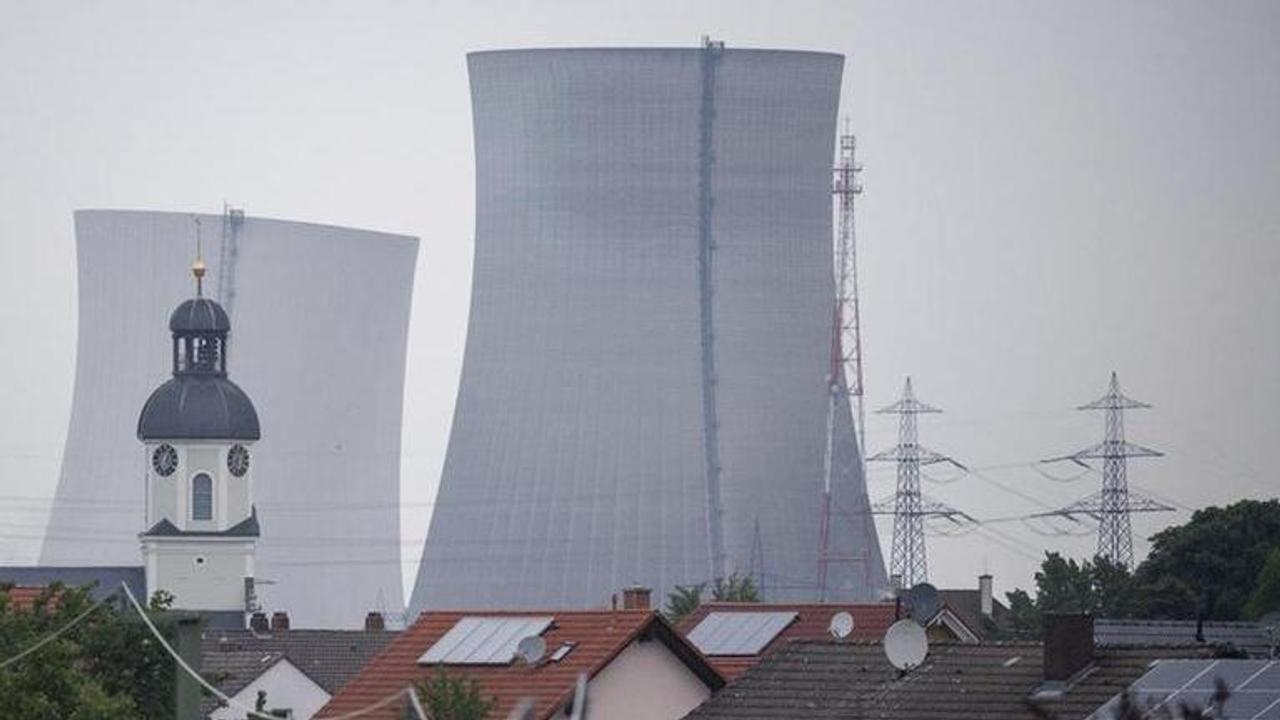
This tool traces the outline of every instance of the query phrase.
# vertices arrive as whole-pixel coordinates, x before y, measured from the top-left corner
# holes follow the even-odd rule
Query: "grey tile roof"
[[[1008,623],[1009,609],[997,599],[993,598],[992,623],[985,622],[981,612],[981,601],[980,592],[976,589],[943,589],[938,591],[942,602],[958,615],[963,622],[981,638],[986,639],[997,629],[1004,629]]]
[[[130,589],[140,600],[146,597],[145,572],[142,565],[134,566],[16,566],[0,567],[0,583],[10,582],[16,585],[33,586],[44,586],[58,581],[69,587],[94,585],[91,594],[96,601],[118,589],[122,581],[127,583]]]
[[[332,695],[361,670],[398,633],[394,631],[292,629],[272,634],[256,635],[248,630],[205,630],[201,650],[201,673],[223,692],[233,696],[282,658],[286,658],[301,671]],[[205,698],[204,714],[216,707],[214,698]]]
[[[934,645],[925,664],[902,678],[887,664],[880,645],[831,641],[796,641],[787,645],[744,674],[687,717],[693,719],[876,718],[882,720],[1035,720],[1030,698],[1043,679],[1043,646],[1033,642]],[[1114,648],[1096,653],[1094,664],[1082,672],[1061,696],[1037,700],[1038,705],[1060,720],[1082,719],[1144,673],[1152,659],[1171,656],[1201,656],[1203,648]]]
[[[1201,644],[1196,638],[1196,621],[1096,619],[1094,623],[1095,642],[1099,645],[1118,646],[1142,645],[1175,647],[1180,646],[1193,646]],[[1270,658],[1272,643],[1265,628],[1255,623],[1241,622],[1205,622],[1203,626],[1204,643],[1234,648],[1246,652],[1251,658]]]

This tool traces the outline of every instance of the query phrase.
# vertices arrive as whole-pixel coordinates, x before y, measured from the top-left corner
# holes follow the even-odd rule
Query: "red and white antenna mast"
[[[867,562],[864,556],[843,555],[831,547],[831,526],[834,512],[833,486],[841,471],[836,453],[838,413],[843,401],[847,401],[852,412],[858,457],[849,459],[865,469],[865,421],[860,317],[857,283],[855,229],[855,198],[863,190],[858,178],[862,168],[855,158],[856,139],[852,133],[850,120],[846,118],[839,139],[839,156],[833,175],[832,191],[837,200],[839,213],[834,251],[835,295],[832,314],[828,401],[823,470],[824,490],[820,534],[818,577],[819,599],[827,599],[829,566],[833,563]]]

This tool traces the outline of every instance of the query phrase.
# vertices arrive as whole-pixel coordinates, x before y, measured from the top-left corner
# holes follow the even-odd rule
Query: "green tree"
[[[735,572],[724,578],[717,578],[711,585],[712,600],[720,602],[761,602],[759,592],[752,577]],[[676,585],[668,595],[664,613],[668,620],[674,623],[696,610],[702,604],[702,596],[707,586],[706,582],[693,585]]]
[[[1251,594],[1243,609],[1243,614],[1250,619],[1259,619],[1268,612],[1280,610],[1280,548],[1276,548],[1270,553],[1265,564],[1259,572]]]
[[[705,583],[700,583],[695,585],[676,585],[668,595],[664,613],[670,622],[675,623],[693,612],[700,606]]]
[[[485,720],[496,706],[496,699],[485,699],[482,695],[478,683],[467,677],[447,674],[443,668],[434,676],[415,683],[415,689],[425,709],[432,720]],[[406,708],[406,717],[413,717],[412,710]]]
[[[0,671],[0,718],[66,718],[72,720],[148,720],[172,717],[173,663],[149,635],[145,627],[117,604],[108,602],[52,641]],[[0,594],[0,658],[12,658],[68,625],[93,605],[88,588],[69,588],[56,584],[46,588],[31,608],[16,608],[9,605],[7,587]]]
[[[1041,568],[1035,575],[1036,591],[1034,598],[1020,588],[1007,594],[1012,626],[1017,634],[1037,636],[1042,632],[1042,615],[1052,612],[1086,612],[1105,617],[1131,617],[1139,612],[1133,577],[1125,567],[1101,557],[1078,562],[1072,559],[1067,559],[1055,552],[1046,552]]]
[[[1146,600],[1144,614],[1155,619],[1195,619],[1199,613],[1212,620],[1239,620],[1245,616],[1245,608],[1263,568],[1280,540],[1280,501],[1244,500],[1222,508],[1211,507],[1196,511],[1187,524],[1168,528],[1153,536],[1151,553],[1135,572],[1138,591]]]
[[[734,572],[726,578],[719,578],[715,580],[712,590],[713,599],[722,602],[760,602],[759,592],[755,585],[753,578],[749,575],[744,575]]]

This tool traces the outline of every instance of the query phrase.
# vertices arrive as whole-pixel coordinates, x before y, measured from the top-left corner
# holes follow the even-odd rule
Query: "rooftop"
[[[1059,720],[1083,719],[1148,670],[1148,665],[1157,658],[1203,656],[1205,649],[1137,648],[1110,648],[1095,653],[1093,663],[1077,674],[1061,693],[1032,699],[1043,678],[1043,644],[1035,642],[933,645],[925,664],[901,677],[888,663],[880,644],[827,640],[790,642],[752,668],[687,717],[691,720],[773,718],[850,718],[873,717],[885,720],[1037,719],[1033,706],[1046,710]]]
[[[383,649],[398,633],[393,631],[290,629],[271,633],[258,633],[248,630],[205,630],[201,647],[201,673],[228,695],[234,695],[284,657],[329,693],[334,695]],[[216,699],[206,698],[206,713],[216,707]]]
[[[446,668],[450,674],[466,677],[478,683],[482,697],[498,701],[492,717],[505,718],[524,698],[534,701],[534,718],[549,718],[561,711],[572,697],[578,673],[585,671],[592,678],[634,641],[649,638],[662,642],[712,689],[722,686],[723,678],[659,615],[649,610],[594,611],[543,611],[425,612],[390,644],[322,710],[323,714],[340,714],[364,708]],[[420,664],[420,659],[463,620],[480,618],[509,619],[552,619],[548,628],[541,634],[547,650],[544,660],[531,666],[521,661],[491,662],[487,654],[480,658],[485,664],[469,661]],[[366,717],[398,720],[401,708],[394,703]],[[568,653],[558,651],[570,646]]]

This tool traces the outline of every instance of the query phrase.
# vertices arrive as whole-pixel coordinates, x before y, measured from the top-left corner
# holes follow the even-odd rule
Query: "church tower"
[[[260,437],[259,419],[249,396],[227,377],[229,317],[220,304],[203,296],[204,263],[198,258],[191,269],[196,279],[196,296],[180,304],[170,317],[169,328],[172,334],[172,378],[153,391],[141,411],[136,434],[146,447],[146,530],[140,536],[148,596],[161,589],[174,596],[174,608],[224,614],[229,624],[243,624],[244,613],[252,608],[255,548],[260,531],[254,506],[250,448]]]

